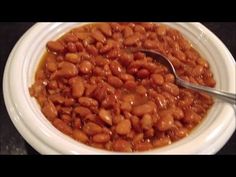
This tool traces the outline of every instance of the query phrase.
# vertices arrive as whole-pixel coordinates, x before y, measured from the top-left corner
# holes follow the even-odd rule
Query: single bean
[[[80,57],[75,53],[67,53],[65,56],[65,60],[74,64],[76,64],[80,62]]]
[[[122,121],[123,119],[124,121],[124,116],[122,115],[115,115],[113,118],[113,123],[116,125]]]
[[[133,114],[137,116],[141,116],[145,114],[152,113],[153,109],[153,106],[152,106],[148,104],[144,104],[142,105],[141,105],[133,107],[132,112]]]
[[[126,102],[122,102],[120,106],[120,108],[122,111],[126,111],[130,112],[132,109],[132,107],[130,103]]]
[[[54,103],[63,104],[65,99],[64,98],[62,95],[58,94],[52,94],[54,95],[50,95],[48,96],[50,100]]]
[[[69,78],[77,75],[78,74],[78,70],[76,66],[73,64],[69,62],[65,62],[67,61],[59,63],[58,68],[60,69],[55,72],[55,77],[64,77]]]
[[[143,133],[138,133],[140,134],[136,134],[133,139],[132,143],[135,144],[139,143],[143,141],[144,135]]]
[[[141,95],[145,96],[147,92],[147,90],[144,86],[140,85],[136,87],[136,92]]]
[[[99,52],[103,54],[108,52],[112,50],[110,49],[113,49],[113,45],[111,43],[107,43],[106,45],[100,48]]]
[[[77,42],[78,40],[78,39],[73,33],[69,33],[65,35],[64,34],[63,39],[67,42]]]
[[[83,143],[87,143],[89,140],[88,136],[82,131],[80,130],[75,129],[74,131],[73,129],[73,135],[72,135],[74,139],[79,141]]]
[[[81,97],[84,93],[85,88],[83,82],[82,78],[80,77],[77,77],[73,78],[69,81],[72,87],[72,96],[77,98]]]
[[[120,88],[123,84],[122,79],[121,81],[118,77],[112,76],[108,76],[108,83],[112,85],[112,86],[116,88]]]
[[[116,128],[116,132],[121,135],[125,135],[129,133],[131,130],[131,123],[129,119],[125,119],[121,121],[117,124]]]
[[[111,26],[107,23],[102,23],[98,25],[98,27],[104,35],[105,35],[109,37],[112,35],[112,31]]]
[[[98,49],[93,45],[87,45],[86,48],[87,52],[92,55],[95,56],[98,54]]]
[[[73,53],[77,52],[77,49],[75,43],[71,42],[68,42],[67,44],[67,48],[69,52]]]
[[[169,74],[165,75],[164,79],[165,77],[165,82],[169,82],[174,83],[175,79],[174,75],[172,74]]]
[[[135,25],[134,30],[135,32],[144,33],[146,32],[145,28],[143,26],[139,25]]]
[[[92,37],[99,42],[104,43],[106,42],[106,38],[100,31],[96,30],[94,30],[91,34]]]
[[[72,98],[65,98],[64,101],[64,105],[67,106],[72,106],[75,102],[76,101]]]
[[[164,138],[157,139],[153,141],[153,146],[156,147],[160,147],[171,144],[171,139],[168,137],[162,137]]]
[[[145,40],[143,44],[143,47],[147,49],[153,49],[157,48],[157,42],[153,40]]]
[[[72,123],[73,127],[73,128],[77,129],[81,129],[82,124],[80,119],[78,118],[77,118],[73,120],[73,125]]]
[[[109,65],[112,73],[113,75],[118,76],[122,73],[123,73],[123,69],[119,62],[115,61],[111,61]]]
[[[75,43],[76,47],[76,48],[78,52],[82,52],[84,49],[83,44],[81,42],[77,42]]]
[[[109,60],[104,57],[100,56],[96,56],[98,57],[95,57],[94,61],[97,66],[101,66],[102,67],[108,64],[109,62]]]
[[[167,27],[163,25],[159,25],[156,32],[157,32],[158,35],[163,36],[166,34],[167,28]]]
[[[56,118],[55,120],[54,118],[53,124],[57,129],[64,133],[68,135],[72,135],[73,131],[71,127],[69,126],[64,122],[60,119]]]
[[[65,48],[60,42],[56,41],[49,41],[46,46],[47,46],[47,47],[50,51],[60,53],[64,52]]]
[[[119,77],[121,78],[119,79],[122,79],[124,81],[133,81],[134,80],[134,76],[131,75],[126,73],[121,73]]]
[[[84,117],[89,114],[91,114],[90,108],[89,110],[88,108],[81,106],[76,106],[78,107],[74,108],[74,111],[76,114],[80,114],[78,115],[83,118]]]
[[[174,126],[174,120],[172,115],[170,111],[163,111],[160,113],[160,117],[161,117],[157,124],[158,130],[162,131],[166,131],[170,129]]]
[[[86,123],[83,127],[83,131],[88,135],[94,135],[102,132],[102,128],[98,125],[97,124],[92,122],[90,122]]]
[[[133,35],[133,31],[132,28],[128,27],[130,26],[125,26],[123,32],[125,38],[129,38],[128,37]]]
[[[99,143],[105,143],[109,141],[110,139],[110,135],[105,133],[101,133],[94,135],[92,139],[94,142]]]
[[[127,141],[122,139],[117,139],[119,140],[115,140],[113,143],[112,147],[114,151],[125,152],[132,152],[132,147],[131,143]]]
[[[134,149],[137,151],[145,151],[149,150],[153,148],[152,144],[149,142],[142,142],[138,143],[134,145]]]
[[[202,117],[193,111],[189,109],[184,111],[184,116],[183,121],[187,123],[199,123],[201,121]]]
[[[139,40],[139,36],[135,35],[133,35],[128,37],[124,40],[124,44],[128,46],[131,46],[137,44],[137,43]]]
[[[104,109],[100,109],[99,114],[100,119],[106,123],[111,126],[112,124],[112,116],[110,112],[110,111]]]
[[[191,75],[195,77],[198,76],[202,75],[204,71],[204,67],[200,65],[198,65],[194,67],[191,73]]]
[[[122,65],[127,67],[133,60],[134,58],[133,54],[131,53],[122,52],[119,58],[119,61]]]
[[[143,116],[140,122],[143,129],[147,130],[152,128],[153,124],[153,122],[152,118],[150,114],[147,114],[143,115]]]
[[[146,69],[140,69],[137,73],[137,77],[144,79],[145,78],[149,76],[150,72]]]
[[[175,107],[171,109],[172,114],[175,119],[179,120],[183,118],[184,118],[184,113],[182,109],[178,107]]]
[[[179,94],[179,90],[178,86],[172,83],[164,83],[163,85],[163,89],[171,94],[175,96],[178,96]]]
[[[90,107],[94,106],[98,106],[98,102],[96,100],[89,97],[80,97],[78,100],[81,105],[83,106]]]
[[[48,100],[50,101],[46,101],[43,106],[42,109],[43,114],[48,118],[48,120],[52,121],[57,118],[58,113],[56,109],[56,108],[52,102],[53,101]]]
[[[90,62],[86,60],[85,60],[81,62],[79,66],[79,69],[81,73],[86,74],[90,73],[92,71],[92,67],[93,67],[91,63],[92,62]]]
[[[152,74],[151,77],[152,82],[157,85],[162,85],[164,83],[164,79],[162,75],[160,74]]]
[[[129,80],[125,82],[124,87],[125,88],[128,90],[135,90],[137,86],[137,83],[135,81]]]

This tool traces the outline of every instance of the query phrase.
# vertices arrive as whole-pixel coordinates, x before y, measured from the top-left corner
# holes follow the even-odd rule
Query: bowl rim
[[[8,83],[9,79],[8,75],[10,71],[9,72],[9,67],[11,67],[11,65],[10,61],[13,60],[19,50],[22,46],[22,41],[26,40],[26,38],[30,36],[29,35],[33,31],[40,27],[43,28],[45,24],[46,25],[51,24],[49,23],[38,23],[34,25],[22,36],[22,37],[17,43],[11,53],[9,57],[5,68],[4,75],[3,84],[4,98],[8,112],[13,123],[18,130],[23,136],[29,144],[33,145],[34,148],[41,153],[59,153],[61,152],[54,149],[47,144],[42,142],[42,139],[37,139],[40,138],[34,135],[33,136],[32,131],[31,131],[20,121],[21,117],[21,115],[16,110],[12,109],[13,108],[8,105],[14,104],[14,101],[10,101],[11,99],[9,95],[9,87]],[[222,54],[224,51],[224,55],[227,55],[227,58],[231,59],[232,63],[236,63],[235,62],[232,56],[222,42],[210,31],[205,27],[199,23],[192,23],[190,24],[196,27],[196,28],[200,28],[208,37],[210,36],[216,41],[219,46],[217,47],[223,47]],[[228,128],[228,133],[224,132],[224,135],[226,138],[224,143],[222,139],[221,141],[221,145],[217,148],[216,148],[211,152],[213,153],[217,152],[224,144],[227,140],[226,139],[230,137],[235,129],[235,124],[236,123],[232,123],[229,125],[234,125],[229,130]],[[80,145],[82,146],[86,146],[86,149],[91,149],[87,152],[91,154],[91,151],[98,151],[92,153],[117,153],[115,152],[106,151],[102,150],[97,150],[99,149],[89,147],[85,145]],[[234,121],[234,117],[233,119],[229,119],[231,123],[233,121]],[[226,109],[230,109],[229,106],[226,105]],[[152,151],[148,151],[144,152],[146,154]],[[233,89],[232,85],[230,86],[231,90]],[[57,25],[53,23],[52,25]],[[143,154],[141,153],[137,153],[138,154]],[[136,153],[132,153],[132,154],[136,154]],[[210,129],[208,132],[211,131]],[[74,152],[77,153],[79,152]],[[197,152],[200,153],[202,152]]]

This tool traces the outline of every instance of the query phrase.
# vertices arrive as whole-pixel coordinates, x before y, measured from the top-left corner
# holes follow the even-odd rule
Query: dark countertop
[[[35,150],[28,145],[17,131],[12,123],[6,110],[3,98],[2,86],[1,85],[0,112],[0,154],[39,154]],[[14,22],[9,23],[3,22],[5,23],[0,23],[0,71],[1,84],[2,82],[3,72],[7,58],[10,52],[17,41],[26,30],[35,23],[12,23]],[[218,23],[214,22],[206,22],[202,23],[207,27],[219,37],[228,48],[234,57],[236,59],[236,22],[222,22]],[[236,154],[236,131],[228,142],[217,154]]]

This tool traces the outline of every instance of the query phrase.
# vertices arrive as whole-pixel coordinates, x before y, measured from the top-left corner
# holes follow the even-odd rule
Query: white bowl
[[[25,33],[15,46],[8,59],[5,69],[3,81],[4,100],[11,119],[17,129],[27,142],[39,152],[43,154],[121,154],[118,153],[101,150],[82,144],[65,135],[55,128],[42,114],[39,106],[34,98],[30,97],[28,88],[33,82],[36,69],[40,59],[45,50],[45,45],[47,41],[57,38],[70,29],[76,26],[82,25],[85,23],[37,23]],[[225,102],[217,101],[209,112],[207,116],[199,126],[187,137],[177,142],[162,148],[152,150],[145,152],[131,154],[214,154],[224,145],[233,133],[235,129],[235,116],[233,107]],[[199,23],[166,23],[170,26],[180,31],[208,61],[213,72],[216,83],[216,88],[235,93],[235,62],[231,54],[220,40],[211,32],[205,27]]]

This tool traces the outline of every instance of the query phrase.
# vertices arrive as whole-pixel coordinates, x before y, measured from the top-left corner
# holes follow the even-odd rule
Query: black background
[[[28,145],[17,131],[10,119],[5,107],[3,96],[2,87],[1,86],[0,111],[0,154],[39,154],[35,150]],[[22,22],[12,23],[2,22],[0,25],[0,74],[1,82],[2,84],[3,71],[9,54],[17,41],[26,30],[31,27],[35,23],[20,23]],[[228,48],[235,59],[236,57],[236,22],[204,22],[203,24],[218,36]],[[217,154],[236,154],[236,131],[228,142]]]

